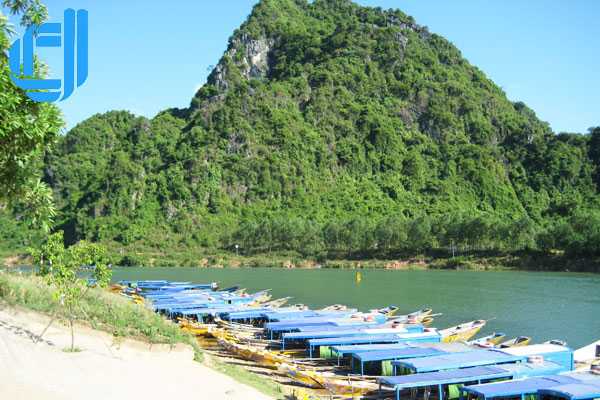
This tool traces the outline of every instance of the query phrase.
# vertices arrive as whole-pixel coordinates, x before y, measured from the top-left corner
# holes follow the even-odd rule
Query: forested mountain
[[[45,180],[53,187],[60,212],[57,222],[70,242],[84,238],[127,245],[141,242],[164,249],[173,244],[227,249],[238,243],[244,253],[294,249],[308,256],[328,252],[391,252],[416,253],[455,245],[483,250],[561,249],[580,254],[596,254],[600,246],[600,222],[597,167],[600,156],[600,128],[588,134],[556,134],[523,103],[511,103],[503,91],[461,55],[460,51],[444,38],[428,31],[401,11],[362,7],[346,0],[264,0],[255,6],[247,21],[232,35],[225,53],[187,109],[166,110],[150,120],[120,110],[94,116],[74,127],[46,157]]]

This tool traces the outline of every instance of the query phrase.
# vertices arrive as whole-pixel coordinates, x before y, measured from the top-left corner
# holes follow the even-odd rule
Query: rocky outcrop
[[[274,45],[275,40],[271,38],[265,38],[253,39],[246,34],[242,34],[237,38],[233,39],[228,50],[221,61],[215,68],[209,78],[209,83],[214,84],[220,91],[225,91],[229,88],[228,75],[230,71],[226,61],[224,60],[231,60],[246,80],[266,78],[269,74],[270,66],[270,52]]]

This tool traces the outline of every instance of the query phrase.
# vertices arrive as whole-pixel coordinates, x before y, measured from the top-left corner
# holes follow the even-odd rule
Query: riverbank
[[[153,392],[146,394],[144,398],[159,399],[176,394],[187,397],[191,389],[215,399],[282,398],[281,387],[236,365],[231,365],[200,347],[195,337],[181,330],[177,325],[146,308],[135,304],[125,298],[101,289],[90,289],[75,310],[75,353],[68,352],[71,338],[63,308],[58,306],[50,290],[42,279],[28,274],[7,273],[0,270],[0,368],[5,365],[13,371],[12,375],[0,376],[0,395],[18,393],[18,396],[6,397],[30,399],[29,395],[49,394],[41,397],[52,399],[70,399],[80,398],[95,385],[109,386],[115,392],[107,394],[107,389],[98,389],[99,398],[129,398],[125,394],[137,396],[147,388]],[[83,379],[84,384],[78,384],[79,373],[69,374],[72,368],[82,368],[97,380]],[[39,343],[34,342],[47,324],[51,315],[56,315],[57,319]],[[57,376],[43,372],[47,369],[67,371]],[[54,386],[48,387],[47,382],[59,388],[66,387],[66,391],[53,392]],[[149,366],[138,366],[138,359],[148,362]],[[114,377],[105,370],[119,371]],[[160,388],[154,391],[158,385],[152,382],[160,382]],[[39,347],[45,344],[48,348],[44,350]],[[151,374],[146,368],[153,367]],[[143,387],[139,392],[135,387]]]
[[[0,398],[63,400],[84,398],[92,400],[141,398],[148,399],[185,398],[194,393],[204,398],[220,400],[244,400],[249,399],[266,400],[271,398],[258,391],[204,365],[194,361],[194,349],[186,344],[160,345],[129,339],[115,340],[114,336],[80,324],[76,325],[76,343],[80,351],[73,353],[62,351],[70,344],[70,330],[61,324],[54,324],[46,333],[42,341],[34,343],[32,338],[42,331],[50,318],[42,314],[22,309],[4,307],[0,312],[0,368],[3,372],[0,376]]]
[[[484,252],[476,252],[453,256],[441,253],[427,254],[416,256],[396,256],[377,254],[368,257],[362,256],[345,257],[333,255],[318,257],[305,257],[293,252],[276,252],[265,254],[244,255],[228,252],[220,252],[203,249],[185,248],[177,248],[170,251],[159,251],[148,248],[118,248],[109,246],[110,256],[115,265],[123,266],[166,267],[223,268],[254,268],[258,267],[296,269],[375,269],[398,270],[457,270],[490,271],[520,270],[527,271],[584,272],[600,273],[600,258],[586,257],[573,257],[560,253],[527,252],[503,254]],[[5,254],[4,258],[0,258],[0,266],[14,267],[21,265],[30,265],[31,261],[24,251]]]

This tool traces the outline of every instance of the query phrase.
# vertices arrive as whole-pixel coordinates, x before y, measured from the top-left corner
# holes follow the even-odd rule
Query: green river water
[[[355,282],[355,270],[293,270],[260,268],[244,269],[150,268],[115,268],[113,280],[130,279],[163,279],[201,283],[216,281],[223,287],[239,285],[253,291],[270,288],[274,298],[293,296],[293,303],[303,303],[315,308],[335,303],[342,303],[363,310],[381,307],[392,304],[400,307],[400,313],[406,313],[425,307],[432,307],[435,313],[444,313],[433,322],[436,327],[442,328],[475,319],[491,319],[484,332],[500,331],[510,336],[525,335],[530,336],[537,342],[553,339],[564,339],[572,347],[576,348],[600,339],[600,275],[563,273],[517,272],[398,271],[374,270],[362,272],[362,283]]]

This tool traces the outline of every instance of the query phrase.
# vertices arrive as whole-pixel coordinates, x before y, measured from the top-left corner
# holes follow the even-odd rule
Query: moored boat
[[[527,346],[531,342],[531,338],[526,336],[519,336],[515,338],[504,342],[503,342],[498,345],[499,348],[507,348],[514,347]]]
[[[486,324],[487,320],[476,320],[468,322],[448,328],[439,331],[442,337],[442,342],[449,343],[459,341],[468,341],[478,333]]]
[[[483,347],[491,347],[497,345],[502,342],[502,341],[507,335],[503,333],[495,332],[491,334],[474,340],[469,341],[468,344]]]

